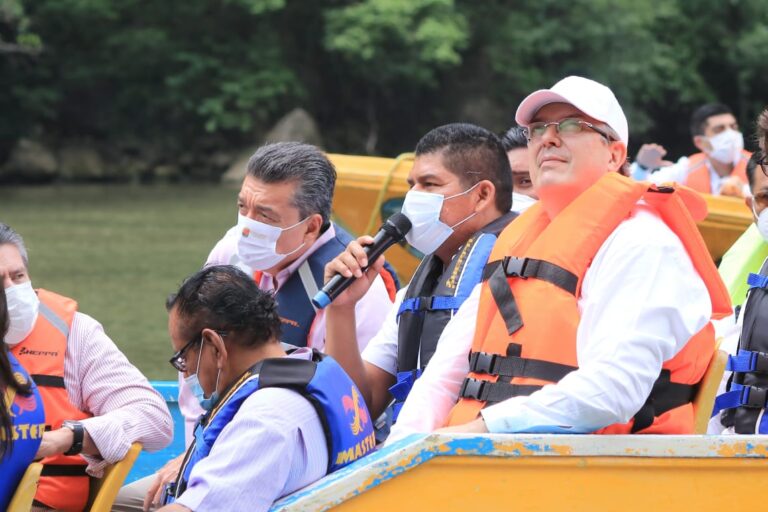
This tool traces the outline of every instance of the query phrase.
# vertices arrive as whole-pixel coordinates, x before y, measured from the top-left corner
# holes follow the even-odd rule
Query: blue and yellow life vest
[[[298,392],[312,404],[319,415],[326,439],[328,450],[328,473],[333,472],[359,459],[374,449],[375,441],[371,420],[362,395],[349,377],[333,358],[314,350],[312,360],[284,357],[266,359],[256,364],[243,374],[222,396],[213,409],[202,417],[195,429],[195,438],[187,452],[176,483],[174,497],[180,497],[186,489],[192,471],[195,465],[209,455],[220,433],[235,416],[245,400],[260,389],[272,387],[286,388]]]
[[[398,311],[398,355],[397,382],[389,389],[395,401],[393,408],[393,422],[397,417],[402,405],[417,379],[435,352],[440,336],[448,322],[481,280],[483,271],[499,233],[518,215],[514,212],[508,212],[487,225],[468,239],[458,250],[448,266],[444,270],[441,260],[432,254],[425,257],[414,274]]]
[[[13,388],[0,389],[3,394],[3,401],[0,406],[7,407],[10,414],[12,442],[10,450],[0,457],[0,510],[6,509],[27,467],[32,461],[39,447],[45,428],[45,418],[42,399],[33,381],[31,387],[31,394],[25,396],[17,393]],[[22,384],[30,382],[30,377],[26,371],[12,354],[8,353],[12,372],[17,381]],[[0,441],[4,440],[5,433],[0,430]]]

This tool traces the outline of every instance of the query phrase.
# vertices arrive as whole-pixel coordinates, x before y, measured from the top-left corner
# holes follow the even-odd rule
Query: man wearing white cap
[[[627,155],[628,129],[625,115],[611,90],[593,80],[572,76],[528,96],[517,109],[516,121],[527,129],[531,177],[540,201],[502,231],[484,273],[485,281],[479,284],[446,328],[431,363],[405,403],[390,441],[412,432],[428,432],[442,427],[454,432],[691,433],[693,428],[692,398],[715,348],[710,318],[726,316],[730,308],[727,294],[693,221],[707,212],[704,204],[693,194],[636,182],[620,174]]]

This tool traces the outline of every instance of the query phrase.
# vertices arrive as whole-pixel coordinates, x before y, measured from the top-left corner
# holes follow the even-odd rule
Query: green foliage
[[[337,0],[326,2],[299,0],[0,0],[0,107],[0,164],[16,138],[31,135],[55,140],[86,137],[115,145],[126,139],[161,142],[170,160],[179,150],[206,151],[225,140],[231,147],[259,137],[277,118],[295,106],[303,106],[318,119],[330,150],[350,152],[377,151],[391,154],[411,149],[423,132],[439,123],[470,118],[498,131],[510,124],[515,106],[529,91],[548,86],[569,73],[589,76],[612,86],[629,116],[633,145],[651,138],[668,146],[675,155],[691,149],[686,123],[692,109],[702,102],[715,100],[730,104],[747,127],[766,101],[765,63],[768,59],[768,4],[763,0],[672,0],[665,2],[626,0]],[[485,111],[476,112],[476,103],[486,104]]]
[[[460,51],[465,47],[468,39],[468,27],[464,16],[457,12],[452,0],[367,0],[362,2],[330,9],[325,13],[326,27],[325,47],[332,53],[338,53],[351,68],[351,72],[376,83],[386,85],[395,81],[406,80],[413,86],[434,85],[437,71],[458,65],[461,61]]]

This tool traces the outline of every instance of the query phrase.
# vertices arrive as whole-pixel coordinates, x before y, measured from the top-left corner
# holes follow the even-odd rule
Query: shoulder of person
[[[623,247],[651,248],[655,247],[664,248],[683,248],[681,241],[662,219],[654,208],[644,203],[639,203],[634,209],[629,217],[617,227],[608,239],[615,243],[619,243]]]

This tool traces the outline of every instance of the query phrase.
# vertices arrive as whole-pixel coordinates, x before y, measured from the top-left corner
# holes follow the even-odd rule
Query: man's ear
[[[306,222],[307,228],[304,239],[306,241],[310,239],[313,241],[319,238],[321,230],[323,225],[323,220],[321,215],[316,213],[311,215],[310,217]]]
[[[711,145],[708,141],[706,137],[702,135],[697,135],[693,137],[693,143],[696,148],[700,151],[706,153],[711,150]]]
[[[627,149],[624,143],[619,141],[609,141],[610,157],[608,167],[610,172],[620,172],[623,165],[627,157]]]
[[[475,213],[485,209],[490,205],[491,207],[495,206],[495,201],[496,189],[494,184],[489,180],[481,180],[476,187],[477,192],[476,196]]]
[[[226,346],[222,337],[219,333],[214,330],[205,327],[202,332],[203,339],[208,341],[212,345],[217,362],[217,368],[221,369],[225,367],[229,355]]]

